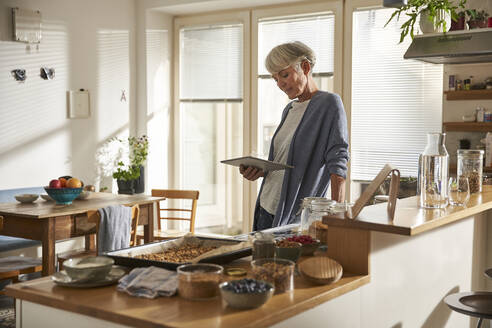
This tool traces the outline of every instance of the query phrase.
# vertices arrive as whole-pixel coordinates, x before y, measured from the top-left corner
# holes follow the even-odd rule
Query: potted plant
[[[459,19],[456,10],[459,8],[464,8],[465,0],[459,0],[457,6],[450,0],[409,0],[407,4],[395,10],[384,26],[389,24],[395,17],[399,20],[400,17],[403,13],[408,19],[401,25],[400,44],[408,34],[413,39],[415,32],[415,28],[414,26],[419,16],[420,20],[420,25],[422,32],[446,32],[450,27],[450,19],[455,20]]]
[[[451,26],[450,31],[463,30],[465,29],[465,22],[466,12],[464,11],[459,11],[457,14],[457,19],[451,21]]]
[[[139,137],[129,137],[125,140],[116,138],[111,139],[117,142],[123,147],[124,151],[127,146],[128,152],[128,156],[119,160],[116,166],[116,171],[112,174],[113,178],[117,180],[118,186],[118,193],[125,194],[141,193],[145,191],[144,182],[144,169],[143,164],[145,163],[148,153],[148,139],[146,135]]]
[[[471,9],[467,10],[466,11],[466,12],[469,17],[469,18],[467,22],[469,29],[482,28],[488,27],[487,26],[487,19],[489,15],[488,13],[483,10]]]

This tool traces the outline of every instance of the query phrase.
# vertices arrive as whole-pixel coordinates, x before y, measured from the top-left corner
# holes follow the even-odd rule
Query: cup
[[[449,196],[449,201],[451,205],[460,206],[465,206],[468,201],[470,197],[470,190],[468,178],[463,176],[458,177],[450,177],[448,186]]]

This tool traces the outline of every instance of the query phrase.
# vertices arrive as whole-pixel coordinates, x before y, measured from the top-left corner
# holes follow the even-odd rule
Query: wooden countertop
[[[418,203],[419,199],[418,196],[401,199],[397,201],[394,222],[389,219],[386,209],[387,204],[383,203],[364,207],[359,216],[355,219],[346,219],[342,215],[334,216],[327,216],[323,217],[323,223],[332,226],[365,230],[385,232],[410,236],[434,229],[439,227],[471,216],[483,212],[492,208],[492,186],[486,185],[481,193],[472,194],[466,208],[448,205],[445,209],[424,209],[419,207]]]
[[[32,203],[21,203],[17,202],[11,203],[4,203],[0,204],[0,215],[18,216],[42,219],[56,216],[73,215],[87,212],[89,210],[96,209],[111,205],[122,205],[145,204],[149,204],[166,198],[160,197],[154,197],[142,194],[130,195],[126,195],[107,193],[95,192],[86,200],[74,200],[72,204],[68,205],[63,205],[55,204],[55,202],[42,200],[41,198]]]
[[[234,328],[247,327],[266,327],[284,320],[368,283],[370,279],[369,275],[353,275],[345,272],[343,278],[334,284],[320,286],[311,284],[299,276],[295,277],[295,288],[293,292],[274,295],[271,300],[260,308],[249,310],[237,310],[226,306],[220,298],[208,301],[189,301],[177,296],[168,298],[164,297],[151,300],[147,299],[132,297],[125,293],[116,291],[116,286],[87,289],[74,289],[57,286],[48,277],[8,286],[6,294],[10,296],[24,300],[118,323],[138,327],[230,327]],[[242,266],[249,269],[249,262],[243,259],[232,263],[227,266]]]

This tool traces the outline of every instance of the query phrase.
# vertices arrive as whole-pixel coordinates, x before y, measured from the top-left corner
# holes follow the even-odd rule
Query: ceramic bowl
[[[302,248],[302,243],[292,242],[293,246],[295,243],[295,246],[291,247],[283,247],[275,246],[275,255],[277,258],[289,260],[293,262],[297,262],[301,254]]]
[[[40,196],[43,200],[48,201],[53,201],[53,200],[49,195],[45,194],[41,194]]]
[[[313,255],[314,252],[319,248],[320,244],[320,240],[315,240],[313,243],[305,244],[302,245],[301,250],[301,255],[304,256],[308,256]]]
[[[45,190],[50,197],[58,204],[71,204],[74,199],[77,198],[82,191],[82,188],[54,188],[44,187]]]
[[[15,199],[20,202],[23,203],[31,203],[38,199],[39,195],[37,194],[18,194],[20,195],[15,195]]]
[[[82,192],[78,195],[76,199],[80,199],[83,200],[87,199],[91,197],[92,192],[87,190],[82,190]]]
[[[259,307],[266,303],[270,299],[274,293],[274,288],[272,284],[265,282],[260,282],[267,285],[267,289],[265,291],[257,292],[238,292],[234,291],[232,287],[238,280],[234,281],[224,282],[219,285],[222,298],[231,307],[241,309],[250,309]],[[253,280],[257,282],[257,280]]]
[[[108,274],[111,270],[114,260],[108,257],[102,256],[91,256],[93,257],[79,258],[75,258],[69,259],[62,264],[68,276],[74,280],[94,281],[104,279]]]

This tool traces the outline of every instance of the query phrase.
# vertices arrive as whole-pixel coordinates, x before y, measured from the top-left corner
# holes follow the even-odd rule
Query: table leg
[[[154,235],[153,237],[154,229],[154,211],[155,203],[152,203],[152,204],[145,205],[148,206],[148,224],[144,226],[144,243],[148,243],[154,241]]]
[[[43,237],[42,242],[42,275],[45,276],[52,275],[55,271],[55,218],[48,218],[43,220],[43,224],[42,233]]]
[[[85,235],[85,250],[89,251],[90,250],[95,250],[96,248],[95,234]]]

